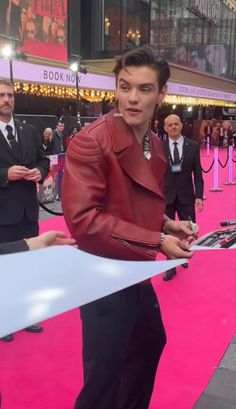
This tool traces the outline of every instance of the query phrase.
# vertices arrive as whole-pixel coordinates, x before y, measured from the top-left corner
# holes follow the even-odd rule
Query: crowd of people
[[[202,122],[200,129],[200,140],[205,143],[209,143],[212,146],[218,146],[221,148],[226,148],[230,146],[236,147],[236,129],[234,129],[232,123],[228,120],[220,121],[206,120]]]

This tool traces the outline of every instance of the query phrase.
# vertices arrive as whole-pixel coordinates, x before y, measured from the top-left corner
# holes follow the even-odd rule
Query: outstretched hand
[[[55,245],[75,245],[75,241],[76,240],[67,238],[65,234],[63,232],[59,231],[51,231],[40,234],[39,236],[31,238],[25,240],[30,250],[33,250],[40,249]]]

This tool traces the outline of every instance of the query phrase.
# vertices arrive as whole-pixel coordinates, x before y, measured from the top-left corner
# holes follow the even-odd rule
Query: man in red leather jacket
[[[192,253],[187,251],[192,232],[188,227],[188,222],[164,221],[165,202],[163,194],[163,180],[166,169],[166,161],[159,138],[149,130],[149,124],[157,105],[163,102],[166,92],[166,83],[170,75],[169,67],[166,61],[155,55],[150,47],[141,47],[130,51],[118,59],[115,67],[117,108],[85,128],[75,136],[68,149],[65,167],[62,198],[64,215],[71,234],[82,250],[104,257],[127,260],[154,260],[159,250],[170,258],[191,257]],[[157,366],[166,341],[165,332],[156,295],[150,281],[135,285],[80,308],[83,327],[83,348],[84,384],[73,409],[147,409],[151,397]]]

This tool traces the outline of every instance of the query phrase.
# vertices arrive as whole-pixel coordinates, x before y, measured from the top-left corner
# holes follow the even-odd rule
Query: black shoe
[[[5,342],[12,342],[14,339],[13,334],[10,334],[8,335],[1,338],[0,337],[0,341]]]
[[[163,280],[166,281],[167,281],[171,280],[174,276],[175,274],[176,276],[176,268],[171,268],[173,269],[168,270],[165,272],[164,272],[163,276]]]
[[[42,327],[37,324],[36,324],[25,328],[24,331],[32,333],[41,333],[43,331],[43,327]]]
[[[187,267],[188,269],[188,263],[184,263],[183,265],[182,263],[182,267],[186,269]]]

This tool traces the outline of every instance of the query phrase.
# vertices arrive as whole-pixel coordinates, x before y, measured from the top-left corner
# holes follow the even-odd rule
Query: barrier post
[[[230,145],[228,147],[228,156],[229,154],[228,163],[228,181],[223,183],[226,185],[235,185],[236,183],[236,182],[233,182],[233,147],[234,146]]]
[[[214,179],[213,188],[211,189],[209,189],[209,191],[214,192],[220,192],[224,189],[219,188],[219,176],[218,178],[219,170],[219,165],[218,161],[219,155],[218,147],[215,147],[214,150],[214,164],[213,169]]]
[[[210,136],[206,136],[203,147],[204,147],[204,154],[203,156],[209,157],[210,155]]]
[[[209,157],[210,153],[210,138],[211,137],[207,136],[206,145],[206,156]]]

